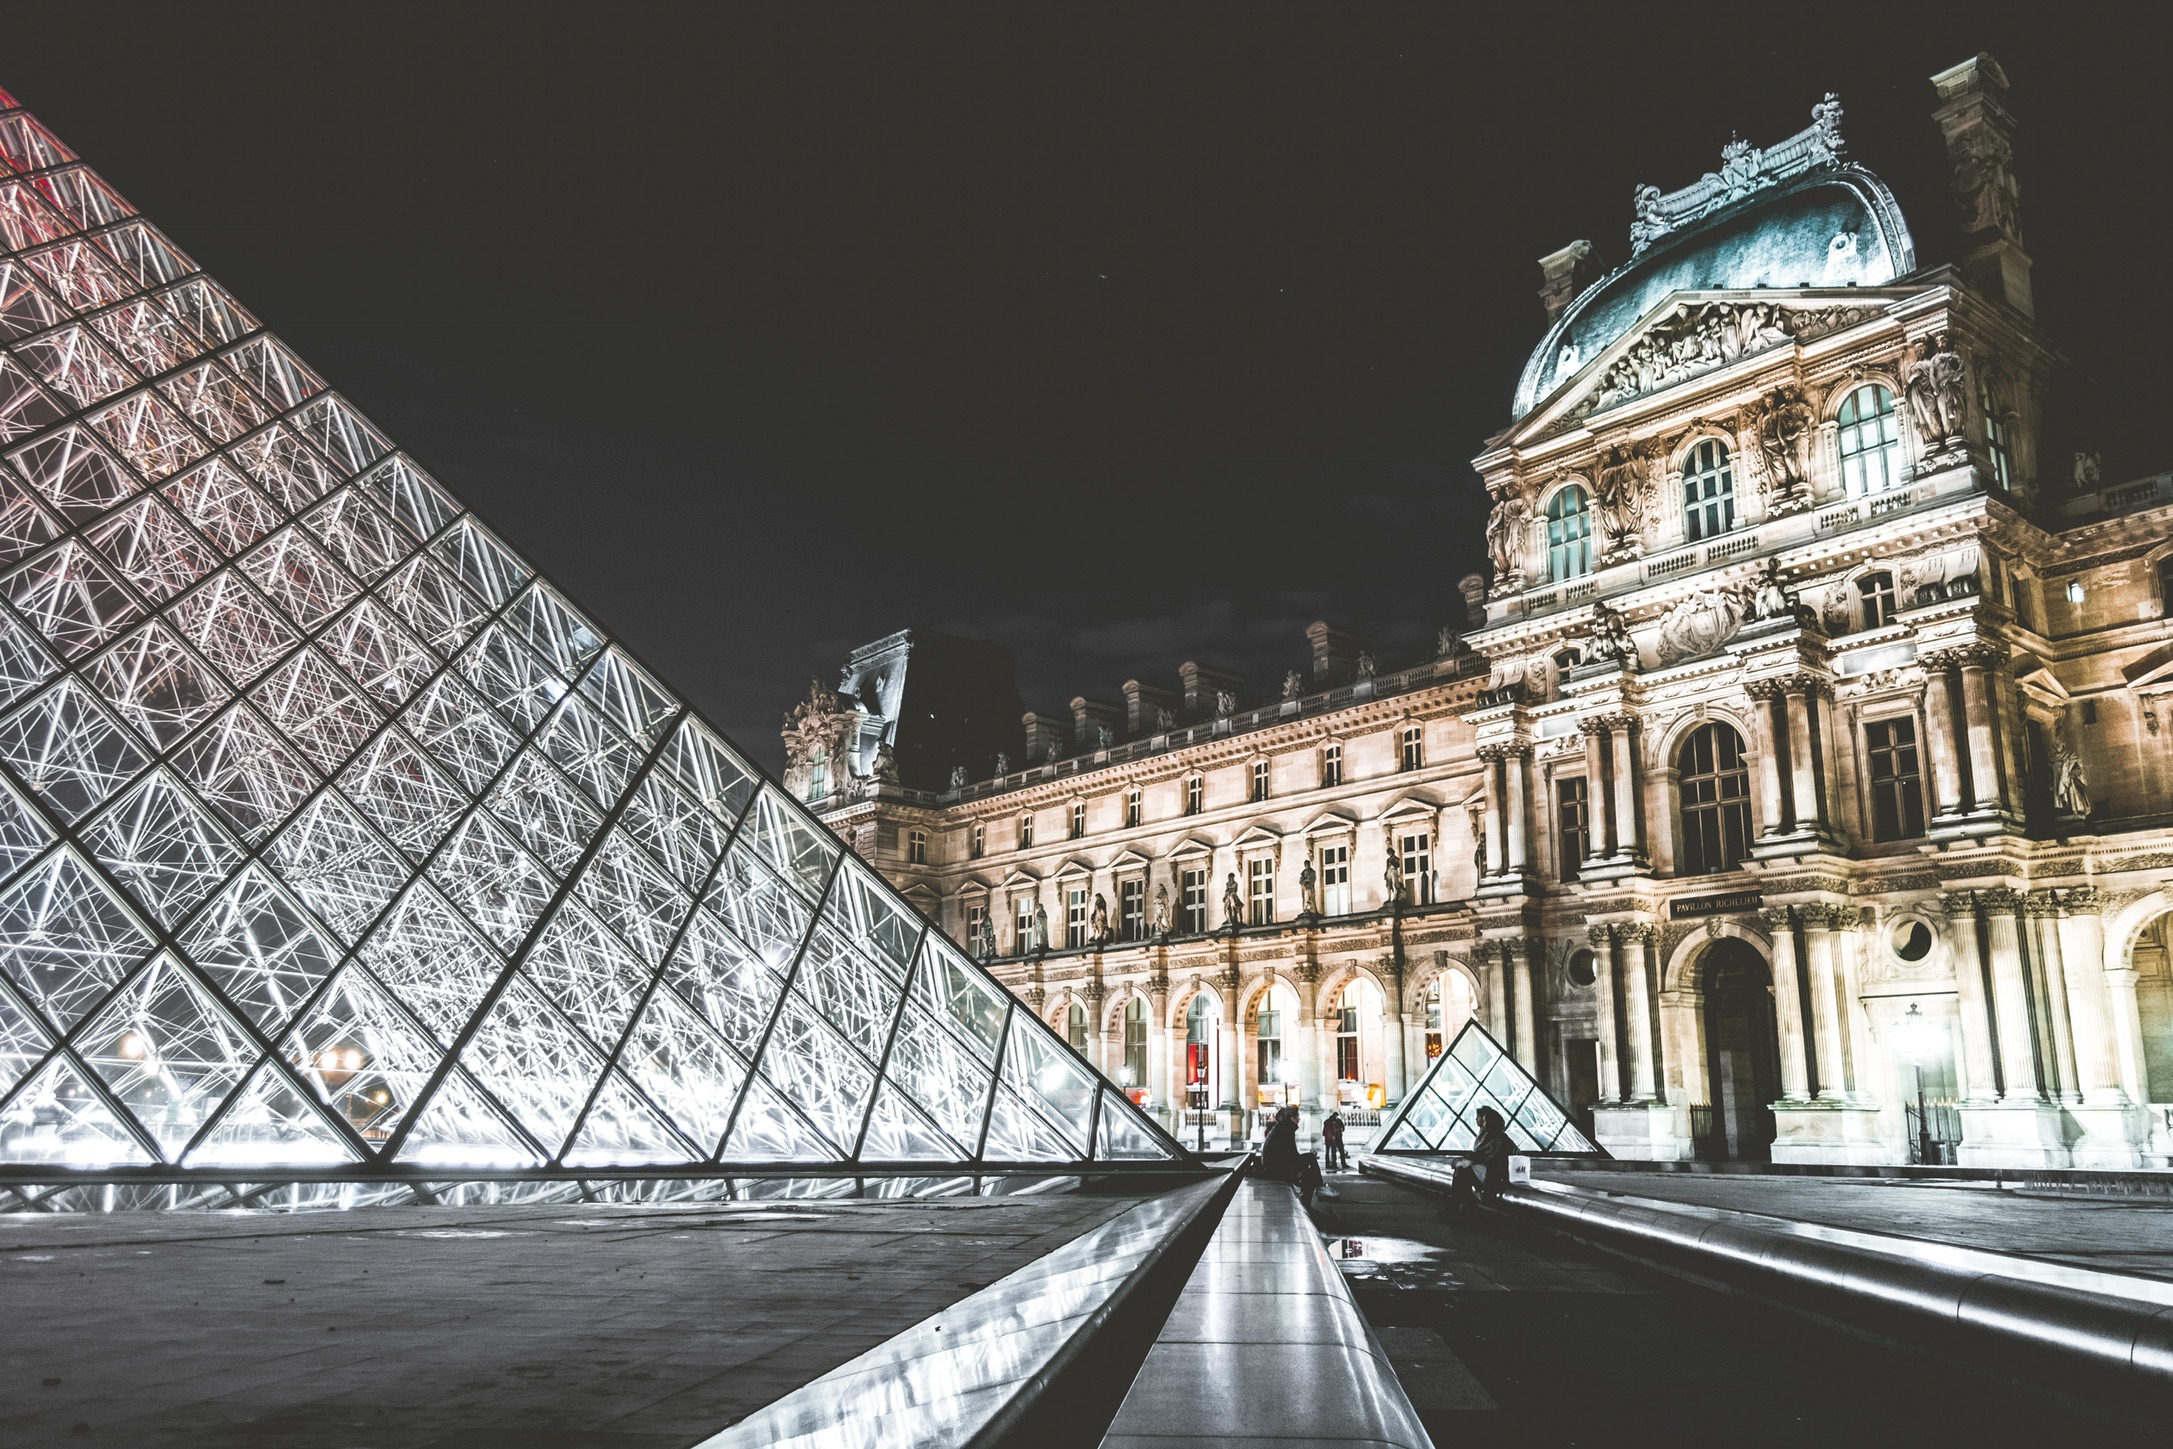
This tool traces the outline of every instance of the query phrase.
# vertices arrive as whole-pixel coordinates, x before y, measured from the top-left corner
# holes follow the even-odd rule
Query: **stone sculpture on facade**
[[[1495,572],[1494,590],[1498,594],[1512,592],[1522,587],[1522,555],[1527,525],[1530,517],[1529,505],[1520,488],[1514,482],[1503,485],[1495,491],[1487,525],[1487,547]]]
[[[1781,580],[1777,560],[1768,558],[1760,575],[1753,588],[1746,620],[1766,623],[1783,619],[1802,622],[1804,612],[1795,593],[1787,588]]]
[[[1089,936],[1091,941],[1096,944],[1106,943],[1111,937],[1109,916],[1106,901],[1103,895],[1097,891],[1092,900],[1089,922]]]
[[[975,955],[983,962],[993,961],[997,954],[997,944],[992,915],[984,913],[979,920],[973,943]]]
[[[1738,591],[1706,587],[1700,588],[1672,608],[1661,620],[1655,653],[1663,667],[1710,654],[1736,637],[1744,619],[1745,602]]]
[[[1945,333],[1922,338],[1902,372],[1903,392],[1909,415],[1926,452],[1925,464],[1956,462],[1963,456],[1966,389],[1966,368],[1959,354],[1951,349]]]
[[[834,790],[853,798],[851,762],[859,733],[859,710],[846,707],[838,694],[818,680],[810,680],[809,697],[786,714],[782,734],[787,759],[785,787],[803,800]]]
[[[1000,751],[995,754],[993,769],[994,775],[999,778],[1010,773],[1010,761],[1008,755]]]
[[[1811,441],[1816,431],[1816,415],[1799,388],[1787,387],[1778,390],[1755,409],[1755,431],[1768,482],[1769,512],[1778,515],[1798,511],[1810,504]]]
[[[2079,753],[2064,744],[2058,744],[2052,750],[2053,802],[2057,812],[2086,820],[2092,814],[2092,804],[2082,759]]]
[[[1282,688],[1282,698],[1286,701],[1292,701],[1299,698],[1303,689],[1303,682],[1300,675],[1294,670],[1286,673]]]
[[[1656,322],[1601,376],[1592,398],[1595,409],[1609,407],[1782,345],[1810,340],[1870,318],[1878,310],[1864,305],[1792,310],[1769,302],[1680,304]]]
[[[1299,881],[1301,896],[1301,914],[1308,916],[1318,914],[1318,903],[1316,893],[1317,878],[1311,858],[1308,856],[1301,866]]]
[[[1170,898],[1166,884],[1157,884],[1150,927],[1157,939],[1167,938],[1172,929],[1172,922]]]
[[[1044,906],[1037,898],[1032,913],[1032,939],[1028,948],[1030,952],[1043,952],[1048,949],[1049,935],[1048,919]]]
[[[1361,652],[1356,659],[1356,678],[1360,681],[1370,681],[1375,677],[1377,669],[1375,657],[1369,652]]]
[[[1648,483],[1649,459],[1638,445],[1618,445],[1610,449],[1598,470],[1595,498],[1602,535],[1602,561],[1613,562],[1636,555],[1641,549],[1651,501]]]
[[[2095,491],[2101,486],[2102,472],[2101,455],[2097,452],[2075,452],[2072,478],[2075,491],[2078,495]]]
[[[1403,904],[1405,885],[1401,857],[1392,846],[1386,853],[1383,875],[1383,902],[1385,907],[1392,910]]]
[[[1231,690],[1217,690],[1215,697],[1215,709],[1217,717],[1227,717],[1235,713],[1237,706],[1237,695]]]
[[[1227,875],[1223,896],[1224,926],[1233,933],[1241,928],[1243,916],[1242,898],[1236,873],[1232,872]]]
[[[1155,712],[1155,724],[1157,733],[1167,734],[1175,725],[1175,716],[1173,711],[1167,707],[1158,707]]]
[[[1747,196],[1812,169],[1838,164],[1846,152],[1840,129],[1843,112],[1837,96],[1831,93],[1811,109],[1812,126],[1763,150],[1735,135],[1723,148],[1719,170],[1676,192],[1663,194],[1657,186],[1639,185],[1633,194],[1634,218],[1630,232],[1634,258],[1665,236]]]
[[[967,767],[961,764],[953,766],[949,778],[949,789],[954,792],[963,790],[969,782],[969,773]]]
[[[894,784],[898,782],[899,774],[894,748],[889,742],[882,742],[877,748],[871,773],[874,781],[887,784]]]
[[[1637,651],[1622,614],[1602,601],[1593,605],[1593,616],[1590,635],[1585,650],[1585,662],[1589,664],[1623,664],[1633,669],[1637,668]]]
[[[1446,659],[1454,657],[1464,650],[1461,632],[1453,626],[1443,625],[1437,629],[1436,646],[1436,659]]]
[[[1480,794],[1467,801],[1465,806],[1469,820],[1475,870],[1482,877],[1488,872],[1489,864],[1486,842],[1486,806],[1484,796]]]

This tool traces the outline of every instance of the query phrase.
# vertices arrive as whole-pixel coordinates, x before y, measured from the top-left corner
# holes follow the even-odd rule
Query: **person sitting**
[[[1322,1180],[1314,1154],[1300,1154],[1297,1145],[1299,1108],[1287,1105],[1277,1109],[1264,1138],[1259,1176],[1269,1180],[1289,1182],[1297,1191],[1304,1205],[1310,1208],[1313,1195]]]
[[[1497,1200],[1507,1183],[1509,1158],[1514,1150],[1514,1143],[1507,1133],[1504,1118],[1492,1107],[1480,1107],[1475,1115],[1480,1133],[1455,1170],[1450,1193],[1450,1207],[1456,1210]]]

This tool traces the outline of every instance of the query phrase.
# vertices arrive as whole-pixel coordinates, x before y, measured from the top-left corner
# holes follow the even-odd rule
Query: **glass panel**
[[[123,988],[86,1028],[77,1043],[84,1060],[159,1144],[162,1157],[173,1162],[260,1056],[259,1049],[212,1001],[207,992],[169,956],[164,955]]]
[[[147,1164],[157,1161],[98,1093],[90,1087],[67,1057],[55,1057],[0,1110],[0,1162],[50,1163],[82,1168]]]
[[[187,1166],[327,1166],[359,1160],[354,1147],[289,1079],[271,1063],[266,1061],[199,1145],[182,1159]]]
[[[134,736],[114,719],[83,686],[72,679],[65,679],[0,722],[0,758],[40,804],[69,823],[95,808],[149,763]]]
[[[153,939],[72,849],[64,847],[16,878],[0,894],[0,967],[50,1025],[66,1033],[153,947]]]
[[[338,963],[340,950],[311,920],[306,911],[263,870],[252,865],[221,893],[212,907],[198,914],[179,944],[226,998],[266,1033],[276,1033]]]
[[[153,915],[171,927],[231,875],[242,860],[242,850],[172,776],[157,770],[83,830],[82,841]]]
[[[362,947],[362,958],[394,996],[444,1043],[455,1040],[478,1005],[503,973],[503,962],[434,890],[418,881]]]

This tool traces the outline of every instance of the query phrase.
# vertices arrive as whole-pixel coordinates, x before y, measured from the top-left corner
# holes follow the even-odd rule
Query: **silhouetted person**
[[[1497,1198],[1507,1183],[1508,1161],[1515,1145],[1506,1132],[1503,1117],[1491,1107],[1481,1107],[1475,1115],[1480,1134],[1455,1170],[1450,1197],[1451,1209],[1459,1209]]]
[[[1331,1112],[1322,1124],[1321,1133],[1325,1159],[1324,1167],[1327,1171],[1348,1170],[1349,1162],[1344,1143],[1345,1123],[1338,1110]]]
[[[1314,1193],[1320,1185],[1319,1165],[1313,1154],[1300,1154],[1297,1145],[1299,1112],[1296,1106],[1284,1106],[1277,1111],[1264,1137],[1260,1175],[1265,1179],[1288,1182],[1297,1190],[1302,1202],[1309,1208]]]

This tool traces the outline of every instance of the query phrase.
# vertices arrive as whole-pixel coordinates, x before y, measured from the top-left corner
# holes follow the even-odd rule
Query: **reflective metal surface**
[[[1214,1198],[1223,1183],[1212,1180],[1170,1192],[1129,1212],[941,1312],[706,1440],[698,1449],[741,1449],[777,1445],[830,1449],[958,1445],[979,1432],[1050,1367],[1074,1337],[1093,1328],[1098,1311]]]
[[[1134,1382],[1103,1444],[1128,1449],[1150,1445],[1337,1442],[1431,1448],[1431,1441],[1294,1192],[1284,1184],[1249,1180],[1241,1186]]]

